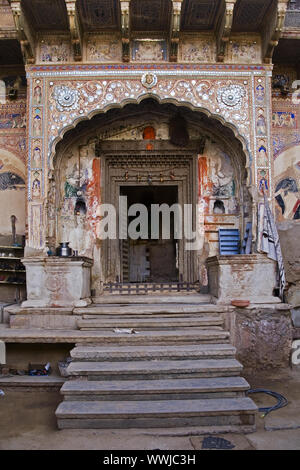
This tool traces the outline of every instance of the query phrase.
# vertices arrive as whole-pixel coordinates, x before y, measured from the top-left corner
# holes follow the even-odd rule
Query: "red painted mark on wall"
[[[207,157],[201,157],[198,157],[198,200],[203,199],[204,199],[205,203],[205,207],[204,211],[206,215],[208,213],[209,205],[209,198],[208,194],[211,194],[213,186],[213,185],[208,175],[208,172]]]
[[[87,187],[86,195],[87,199],[87,214],[86,219],[91,229],[94,236],[96,237],[96,228],[98,220],[97,212],[97,208],[101,202],[100,179],[101,174],[100,159],[94,158],[92,166],[92,177],[89,181]]]

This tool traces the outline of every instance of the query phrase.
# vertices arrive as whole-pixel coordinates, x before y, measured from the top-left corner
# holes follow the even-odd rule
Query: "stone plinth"
[[[39,307],[43,308],[48,307],[83,307],[89,305],[91,302],[90,282],[93,260],[85,257],[60,257],[53,256],[49,257],[28,257],[21,260],[26,269],[27,300],[22,303],[22,307],[30,308]]]
[[[276,284],[276,262],[270,259],[265,254],[253,254],[249,255],[216,256],[208,258],[207,263],[208,275],[210,292],[216,303],[230,304],[231,300],[249,300],[251,303],[260,304],[280,302],[278,298],[273,296],[273,291]]]

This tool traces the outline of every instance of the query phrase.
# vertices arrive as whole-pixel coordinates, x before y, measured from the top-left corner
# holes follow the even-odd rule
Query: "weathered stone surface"
[[[162,377],[166,378],[171,377],[212,377],[232,375],[239,375],[242,369],[242,365],[234,359],[194,359],[192,360],[187,359],[183,360],[164,360],[116,362],[73,362],[68,366],[67,373],[71,376],[80,376],[97,377],[99,381],[102,378],[108,378],[117,377],[121,380],[129,375],[134,378],[155,378]]]
[[[214,344],[200,344],[170,345],[144,346],[146,345],[134,346],[102,346],[98,345],[92,346],[79,345],[73,349],[70,354],[73,360],[82,361],[114,361],[129,360],[166,359],[211,358],[233,357],[236,352],[236,348],[227,343],[218,343]]]
[[[67,258],[51,256],[52,257],[35,257],[21,259],[26,268],[26,274],[27,300],[22,303],[22,307],[85,307],[91,303],[90,296],[90,277],[91,275],[90,270],[94,260],[83,257],[67,257]]]
[[[278,230],[283,257],[287,284],[287,301],[295,307],[300,306],[300,220],[287,220],[282,222],[278,223]]]
[[[56,411],[59,428],[101,428],[160,427],[184,426],[189,425],[212,426],[217,425],[221,426],[232,425],[254,425],[254,418],[257,407],[250,398],[229,398],[202,400],[170,400],[156,401],[117,401],[109,402],[89,401],[85,402],[65,401],[59,405]]]
[[[252,303],[275,303],[281,301],[273,295],[273,290],[276,285],[276,263],[265,255],[261,254],[253,254],[251,255],[218,256],[207,258],[208,276],[209,280],[210,292],[214,297],[217,303],[230,304],[231,300],[248,300]]]
[[[150,380],[111,380],[107,381],[75,380],[70,380],[65,382],[61,389],[61,394],[63,394],[65,399],[76,401],[97,400],[142,400],[149,399],[154,400],[158,399],[199,398],[216,398],[220,396],[226,397],[231,396],[243,396],[244,392],[249,389],[249,385],[245,379],[241,377],[234,376],[232,377],[216,377],[202,378]]]
[[[51,329],[49,330],[58,329],[66,329],[68,330],[73,329],[77,329],[77,322],[82,317],[70,315],[34,315],[30,314],[28,315],[10,315],[10,328],[34,328]]]
[[[266,308],[251,308],[237,309],[232,316],[231,327],[231,338],[232,342],[237,349],[237,358],[242,362],[245,369],[249,370],[269,369],[289,366],[291,350],[292,334],[291,314],[289,309]]]

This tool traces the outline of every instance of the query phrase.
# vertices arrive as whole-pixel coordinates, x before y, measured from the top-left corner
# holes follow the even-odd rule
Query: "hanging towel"
[[[286,284],[285,277],[284,265],[282,255],[279,237],[274,218],[268,203],[267,197],[264,192],[264,202],[263,219],[262,224],[258,224],[261,228],[261,233],[259,234],[260,242],[259,251],[266,253],[270,259],[277,261],[278,265],[278,279],[279,295],[282,300],[283,296],[283,292]]]

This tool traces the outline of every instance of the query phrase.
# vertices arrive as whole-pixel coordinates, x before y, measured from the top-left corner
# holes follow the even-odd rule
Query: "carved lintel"
[[[35,62],[35,37],[34,33],[30,29],[29,25],[27,22],[21,7],[21,0],[11,0],[10,3],[12,11],[16,29],[18,34],[18,40],[19,38],[22,53],[25,63],[31,64]]]
[[[225,0],[224,11],[223,15],[220,20],[218,29],[217,34],[217,61],[223,62],[225,57],[225,49],[230,37],[232,26],[234,9],[236,0]]]
[[[171,24],[170,35],[170,61],[173,62],[177,62],[178,58],[178,54],[179,34],[180,30],[181,14],[182,0],[172,0],[172,7],[173,5],[172,12]]]
[[[277,5],[277,8],[275,14],[275,21],[271,23],[271,29],[268,29],[268,26],[266,26],[265,31],[264,57],[264,62],[269,64],[272,63],[272,59],[275,47],[277,46],[280,38],[282,34],[284,27],[285,18],[287,9],[288,0],[280,0]]]
[[[130,0],[120,0],[121,18],[121,23],[122,45],[122,57],[124,62],[129,62],[130,58],[130,21],[129,16]]]
[[[74,57],[74,61],[82,61],[82,34],[79,20],[76,7],[76,0],[65,0],[68,16],[69,26],[71,37],[71,41],[73,49]]]

